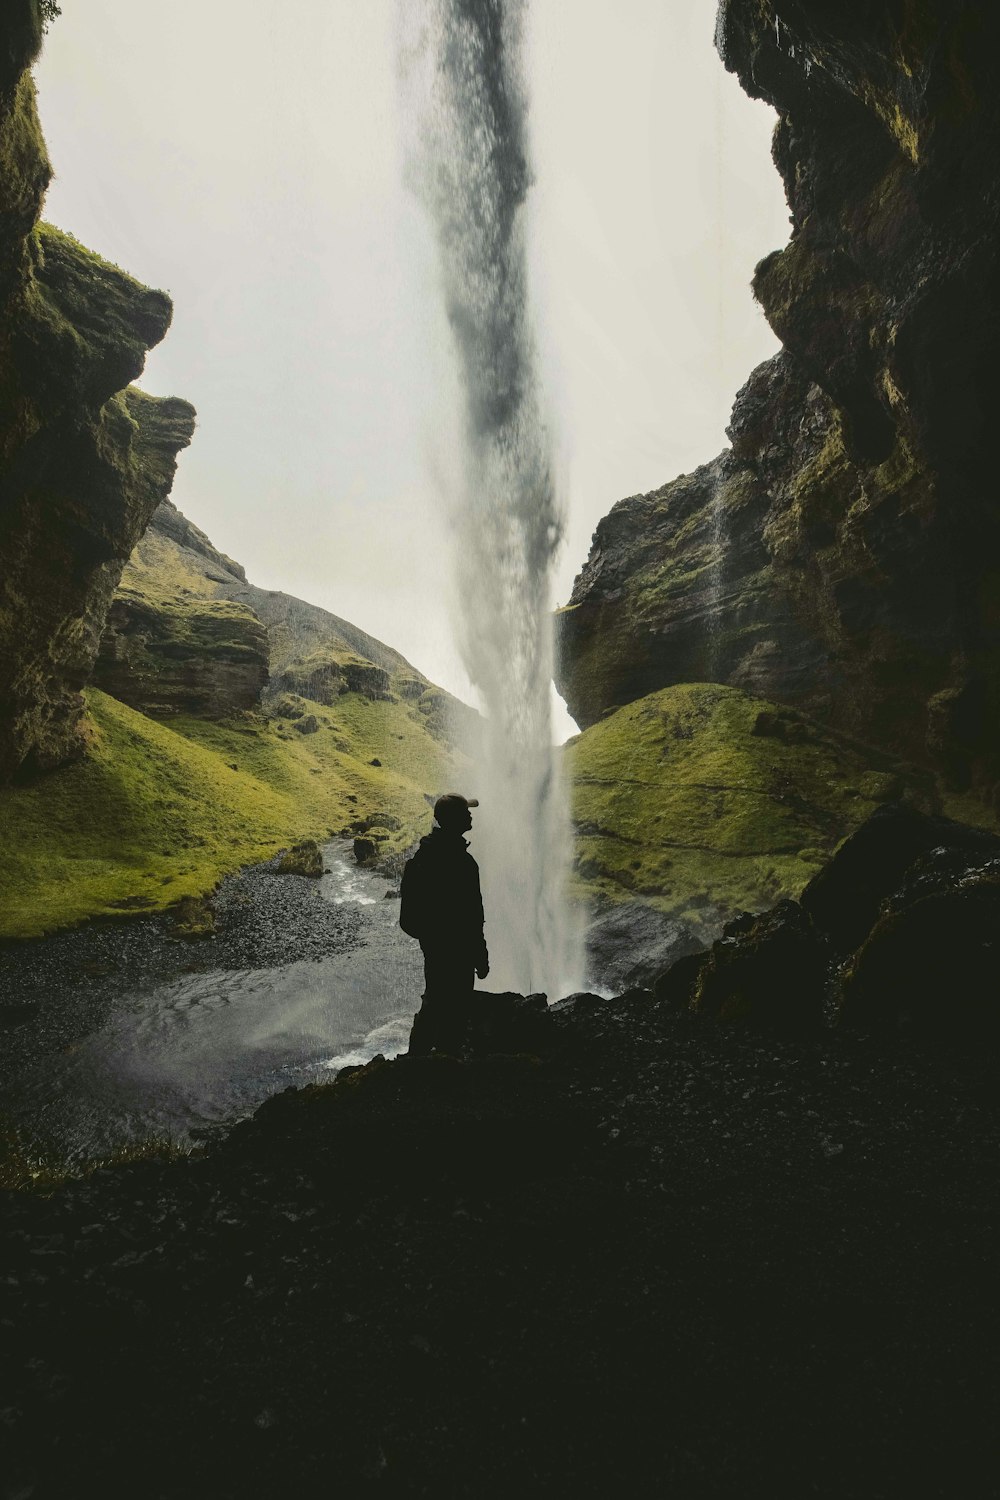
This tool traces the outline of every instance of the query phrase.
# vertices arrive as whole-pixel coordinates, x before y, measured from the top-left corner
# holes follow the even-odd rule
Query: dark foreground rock
[[[867,1496],[975,1494],[996,1433],[989,1373],[996,1349],[996,1074],[988,1054],[887,1049],[836,1037],[781,1042],[701,1025],[639,994],[623,1004],[584,996],[563,1011],[561,1045],[549,1055],[380,1061],[331,1085],[280,1095],[206,1158],[105,1171],[45,1198],[8,1194],[0,1224],[0,1313],[6,1357],[2,1378],[7,1493],[40,1496],[232,1497],[312,1494],[469,1495]]]
[[[847,841],[805,889],[800,903],[785,900],[768,913],[743,915],[729,923],[708,952],[684,957],[657,977],[653,988],[660,1004],[704,1017],[794,1035],[818,1029],[828,1019],[864,1030],[908,1028],[965,1043],[1000,1040],[1000,836],[921,812],[903,803],[882,807]]]

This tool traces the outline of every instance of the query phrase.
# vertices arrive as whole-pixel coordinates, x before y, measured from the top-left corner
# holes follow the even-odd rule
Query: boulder
[[[275,867],[278,874],[291,874],[313,878],[320,877],[324,871],[322,853],[316,840],[307,839],[299,842],[279,855]]]
[[[653,993],[655,1001],[669,1010],[687,1010],[691,1007],[702,968],[709,956],[705,951],[684,955],[653,981]]]
[[[636,901],[615,905],[599,915],[591,923],[586,934],[588,973],[601,986],[618,993],[631,987],[649,985],[668,967],[672,960],[699,947],[690,929],[683,922],[667,916],[651,905]]]
[[[214,906],[209,896],[188,896],[180,900],[170,913],[170,933],[173,937],[186,940],[198,940],[214,937],[216,930],[216,916]]]
[[[365,817],[363,831],[368,831],[374,829],[383,829],[394,832],[402,829],[402,820],[397,816],[384,811],[377,811]]]
[[[794,901],[783,901],[771,911],[758,916],[749,928],[717,941],[707,956],[700,960],[691,991],[690,1008],[697,1015],[789,1034],[805,1034],[817,1030],[822,1023],[827,970],[827,948],[807,913]],[[679,991],[692,969],[677,976],[676,986]],[[669,998],[669,986],[662,985],[659,998]]]
[[[318,720],[315,715],[310,714],[304,716],[295,722],[294,727],[299,734],[306,735],[310,735],[318,732],[320,725]]]
[[[545,1050],[553,1040],[552,1020],[544,994],[522,995],[511,992],[494,993],[476,990],[466,1006],[464,1024],[456,1028],[452,1014],[426,1002],[415,1017],[409,1045],[409,1056],[425,1055],[435,1050],[472,1055],[535,1053]]]
[[[1000,1036],[1000,855],[978,860],[952,848],[940,848],[916,861],[898,891],[888,901],[849,966],[841,988],[838,1020],[849,1027],[880,1030],[907,1027],[953,1041]]]
[[[827,865],[811,880],[802,893],[801,905],[839,953],[850,953],[864,941],[878,917],[881,906],[901,885],[917,858],[941,847],[958,855],[1000,852],[1000,837],[985,830],[969,827],[945,818],[926,815],[905,804],[889,804],[877,810],[836,852]]]

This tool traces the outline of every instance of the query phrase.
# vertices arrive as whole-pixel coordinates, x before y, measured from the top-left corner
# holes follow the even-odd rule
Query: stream
[[[4,1114],[27,1135],[64,1161],[78,1165],[151,1140],[191,1144],[246,1116],[277,1091],[327,1078],[340,1068],[404,1051],[424,980],[419,947],[398,929],[398,901],[386,899],[387,879],[357,866],[346,843],[324,846],[325,875],[311,885],[321,901],[347,910],[354,922],[353,944],[348,950],[267,967],[207,967],[151,981],[119,995],[97,1031],[19,1072],[3,1099]]]

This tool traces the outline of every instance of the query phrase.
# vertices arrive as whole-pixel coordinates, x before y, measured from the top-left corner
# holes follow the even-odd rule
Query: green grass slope
[[[576,830],[576,888],[579,897],[606,902],[638,898],[698,925],[741,909],[764,909],[783,897],[795,897],[839,841],[885,800],[906,794],[926,806],[935,795],[926,777],[819,725],[807,717],[714,683],[671,686],[623,707],[587,730],[566,748]]]
[[[87,757],[30,783],[0,788],[0,841],[5,852],[0,873],[0,938],[38,935],[92,917],[162,909],[183,897],[208,891],[224,873],[268,857],[297,837],[323,837],[375,812],[389,812],[401,827],[386,834],[385,853],[401,848],[431,825],[425,794],[435,795],[462,776],[449,751],[428,730],[426,719],[415,704],[373,701],[346,693],[333,709],[309,703],[302,705],[320,722],[316,733],[300,734],[293,723],[247,715],[220,722],[178,716],[158,722],[95,690],[90,690]]]

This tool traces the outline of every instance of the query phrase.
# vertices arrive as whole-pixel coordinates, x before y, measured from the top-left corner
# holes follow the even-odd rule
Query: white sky
[[[145,389],[187,397],[199,411],[198,433],[182,460],[171,498],[258,583],[330,608],[403,652],[429,677],[467,698],[470,692],[450,637],[446,552],[434,486],[435,447],[450,425],[442,410],[442,329],[425,226],[402,182],[403,134],[396,88],[395,6],[420,0],[64,0],[37,69],[41,115],[56,173],[45,216],[175,301],[173,329],[147,362]],[[538,313],[570,521],[555,592],[564,603],[598,520],[622,496],[653,488],[717,454],[736,389],[778,345],[748,292],[753,264],[789,237],[782,189],[769,157],[773,111],[748,99],[714,54],[714,0],[530,0],[535,185],[532,212]]]

